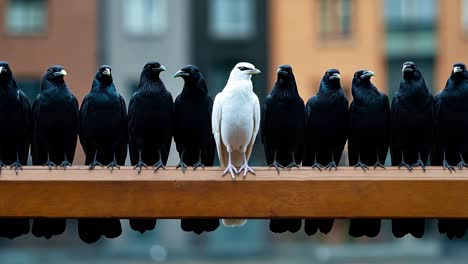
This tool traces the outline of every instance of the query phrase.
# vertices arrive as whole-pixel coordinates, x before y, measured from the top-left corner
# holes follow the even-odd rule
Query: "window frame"
[[[153,1],[162,3],[161,7],[162,9],[161,14],[163,15],[159,17],[161,17],[163,22],[160,26],[160,29],[154,31],[152,30],[148,31],[136,32],[129,30],[127,23],[127,9],[125,5],[135,3],[135,1],[121,1],[121,9],[122,14],[121,25],[121,29],[128,38],[135,39],[144,39],[151,38],[149,39],[159,38],[163,36],[167,33],[169,27],[169,23],[170,15],[169,17],[170,1],[168,0],[150,0]]]
[[[4,26],[3,30],[4,34],[10,37],[21,38],[30,38],[43,37],[48,34],[49,26],[50,2],[49,0],[40,0],[43,4],[43,15],[42,24],[40,30],[36,31],[13,31],[9,25],[9,20],[10,22],[9,15],[11,2],[15,0],[7,0],[4,4],[4,19],[3,17]]]
[[[218,23],[215,20],[214,14],[215,10],[214,9],[217,1],[233,1],[231,0],[208,0],[208,15],[207,19],[208,21],[207,27],[209,35],[212,39],[221,40],[232,40],[241,41],[250,39],[255,36],[256,32],[258,31],[257,27],[256,18],[255,20],[257,9],[257,2],[254,0],[242,0],[247,1],[247,5],[249,9],[248,12],[251,14],[247,14],[249,20],[246,24],[250,28],[245,32],[238,32],[232,33],[234,32],[229,33],[228,31],[224,32],[219,31],[215,28]],[[234,2],[239,0],[235,0]]]
[[[336,25],[329,24],[328,26],[330,29],[324,31],[324,23],[328,23],[334,20],[326,17],[336,11],[330,10],[332,4],[330,0],[317,0],[318,9],[316,8],[317,12],[318,28],[318,38],[321,43],[326,42],[332,42],[337,41],[341,43],[346,42],[351,42],[354,40],[355,30],[355,11],[357,2],[352,0],[335,0],[340,6],[338,7],[343,8],[343,1],[348,1],[349,9],[349,15],[338,15],[338,19],[336,19]],[[341,28],[345,17],[349,20],[348,30],[346,32]],[[333,26],[340,28],[339,32],[334,32]],[[328,5],[328,13],[330,14],[325,14],[326,5]]]

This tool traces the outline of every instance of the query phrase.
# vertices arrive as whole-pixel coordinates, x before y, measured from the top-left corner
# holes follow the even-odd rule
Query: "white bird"
[[[253,91],[253,85],[251,81],[251,76],[261,73],[253,64],[242,62],[236,65],[232,70],[226,85],[222,92],[217,95],[214,100],[212,118],[212,128],[217,147],[218,154],[221,165],[226,167],[223,176],[229,172],[234,181],[238,173],[244,172],[244,179],[249,172],[255,174],[254,170],[247,164],[250,157],[254,143],[260,127],[260,106],[258,97]],[[244,219],[223,219],[223,224],[230,227],[241,226],[247,221]],[[235,166],[240,167],[238,171]]]

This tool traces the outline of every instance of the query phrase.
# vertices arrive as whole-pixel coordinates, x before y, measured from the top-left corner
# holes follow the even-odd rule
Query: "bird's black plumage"
[[[368,166],[383,167],[388,151],[390,139],[390,106],[388,96],[378,90],[371,81],[371,77],[374,76],[373,72],[365,70],[355,72],[352,83],[352,90],[353,100],[349,108],[350,126],[348,144],[348,149],[349,165],[361,168],[367,170]],[[380,231],[381,222],[380,219],[352,219],[350,222],[349,235],[356,237],[364,236],[373,237],[377,236]]]
[[[160,73],[166,70],[164,66],[157,62],[149,62],[144,67],[141,73],[138,91],[134,93],[130,101],[129,108],[129,124],[128,122],[130,158],[132,165],[136,166],[139,170],[147,164],[154,167],[155,171],[165,166],[167,162],[173,135],[174,119],[174,106],[171,94],[166,89],[164,84],[160,78]],[[156,225],[156,219],[130,219],[130,225],[133,230],[143,232],[154,229]]]
[[[64,79],[66,72],[62,66],[55,65],[48,68],[42,80],[40,93],[36,98],[32,106],[33,121],[32,160],[34,165],[44,165],[49,167],[49,169],[58,165],[64,168],[71,165],[74,159],[78,133],[79,123],[79,108],[77,99],[72,93],[68,87]],[[32,227],[32,232],[35,236],[49,238],[54,235],[58,235],[64,232],[66,225],[66,219],[34,219]]]
[[[80,131],[79,136],[81,144],[85,153],[86,159],[85,163],[91,169],[102,164],[108,164],[109,169],[119,168],[119,165],[124,165],[127,154],[127,144],[128,140],[127,131],[127,111],[125,102],[123,98],[117,91],[114,85],[110,66],[104,65],[99,68],[94,79],[90,93],[84,99],[80,111]],[[96,242],[103,235],[109,238],[116,238],[122,233],[120,219],[78,219],[78,229],[80,237],[84,242],[91,243]]]
[[[304,137],[306,120],[305,119],[305,109],[304,102],[299,95],[295,78],[292,69],[290,65],[282,65],[278,68],[277,75],[277,80],[271,92],[267,97],[263,105],[261,123],[261,138],[264,145],[265,154],[268,165],[275,167],[279,174],[279,168],[287,167],[288,168],[298,167],[302,160],[304,144]],[[288,231],[293,233],[300,230],[302,223],[302,219],[270,219],[270,228],[271,232],[280,233]]]
[[[336,168],[341,158],[348,135],[349,124],[348,107],[348,101],[340,84],[340,72],[335,69],[328,69],[322,79],[318,93],[309,99],[306,106],[306,114],[305,155],[303,161],[303,166],[312,166],[321,170],[325,164],[328,169]],[[319,229],[323,233],[327,233],[331,231],[334,220],[330,219],[316,220],[306,219],[305,224],[305,230],[307,234],[312,235]]]
[[[453,166],[456,165],[461,169],[468,167],[465,158],[468,158],[468,72],[465,64],[461,63],[453,64],[453,68],[446,84],[445,88],[434,97],[434,105],[436,128],[436,150],[432,156],[432,165],[442,166],[451,171],[455,170]],[[446,234],[449,239],[458,238],[462,238],[466,233],[468,226],[468,220],[452,219],[439,219],[438,222],[439,233]]]
[[[18,172],[22,165],[27,163],[30,142],[31,116],[31,107],[25,94],[18,88],[9,64],[4,61],[0,61],[0,123],[5,125],[5,129],[0,129],[0,174],[3,167],[9,165]],[[12,239],[29,233],[30,229],[29,219],[23,219],[0,219],[0,237],[4,237]]]
[[[177,97],[174,104],[175,114],[175,122],[174,139],[180,159],[179,167],[184,171],[188,165],[192,165],[195,169],[199,167],[209,166],[213,166],[215,151],[215,144],[212,132],[211,119],[213,104],[213,99],[209,96],[207,86],[204,78],[198,67],[191,65],[187,65],[177,72],[174,77],[181,77],[184,81],[184,86],[182,91]],[[181,219],[181,228],[185,231],[199,234],[216,230],[219,225],[219,219]]]
[[[423,76],[414,62],[405,62],[402,69],[403,75],[399,89],[392,101],[391,116],[391,145],[390,145],[392,164],[394,166],[406,167],[408,170],[412,170],[414,166],[420,166],[424,170],[432,149],[434,137],[433,98],[425,83]],[[419,238],[424,235],[425,223],[424,219],[394,219],[392,222],[392,230],[395,237],[401,237],[409,233],[415,237]]]

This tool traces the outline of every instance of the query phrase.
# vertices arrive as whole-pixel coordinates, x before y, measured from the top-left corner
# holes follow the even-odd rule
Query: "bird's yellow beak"
[[[60,70],[62,71],[56,72],[54,74],[55,77],[62,76],[66,76],[67,74],[67,73],[64,69]]]
[[[260,70],[256,69],[252,70],[249,72],[249,74],[254,75],[260,74],[262,72]]]

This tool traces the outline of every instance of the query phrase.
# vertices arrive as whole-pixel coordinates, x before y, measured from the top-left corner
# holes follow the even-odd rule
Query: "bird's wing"
[[[227,164],[228,158],[228,154],[221,137],[221,131],[222,109],[222,105],[224,100],[224,96],[222,92],[215,97],[213,106],[212,119],[212,129],[216,144],[219,158],[221,166],[226,166]]]
[[[126,104],[124,98],[119,94],[120,107],[121,113],[121,124],[119,142],[116,158],[118,163],[123,165],[125,162],[127,155],[128,133],[128,128],[127,130],[128,122],[128,118]]]
[[[174,141],[176,145],[176,148],[179,154],[181,154],[183,149],[183,146],[181,140],[182,134],[185,131],[181,131],[181,128],[179,128],[179,124],[184,121],[182,121],[182,113],[181,109],[183,106],[183,102],[181,96],[177,96],[175,101],[174,104],[174,127],[175,125],[174,134]]]
[[[24,118],[24,121],[25,135],[27,135],[23,142],[22,141],[23,146],[21,150],[20,157],[19,156],[21,164],[26,164],[28,157],[29,147],[30,141],[31,143],[30,131],[32,131],[32,123],[31,118],[32,120],[31,106],[25,94],[22,92],[18,90],[18,94],[20,99],[20,101],[22,108],[22,114]]]
[[[38,94],[36,98],[33,103],[32,110],[32,126],[31,135],[32,139],[31,150],[33,164],[36,164],[39,159],[38,154],[39,156],[38,147],[39,142],[37,130],[40,112],[40,106],[39,101],[41,94]]]
[[[89,155],[86,151],[86,128],[87,114],[89,105],[89,95],[87,95],[83,100],[80,110],[79,115],[80,119],[79,124],[79,139],[83,149],[85,153],[85,155]]]
[[[252,96],[254,111],[253,119],[254,123],[254,127],[252,137],[246,151],[246,156],[247,160],[249,160],[251,155],[252,150],[258,133],[260,128],[261,116],[260,105],[258,97],[252,92]]]
[[[134,132],[133,130],[135,123],[135,101],[136,101],[135,97],[136,97],[138,92],[131,97],[129,104],[128,111],[128,125],[129,145],[129,150],[130,154],[131,164],[134,165],[138,162],[138,157],[137,150],[135,144]]]

